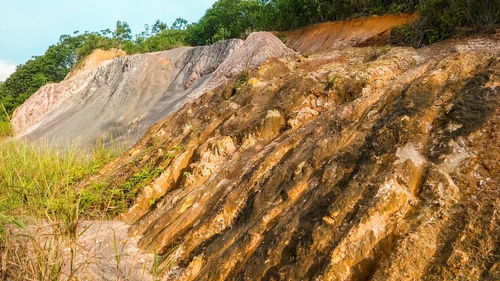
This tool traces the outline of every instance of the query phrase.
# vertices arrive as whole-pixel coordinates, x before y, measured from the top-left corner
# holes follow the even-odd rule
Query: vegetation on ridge
[[[198,22],[190,24],[183,18],[176,19],[171,26],[158,20],[152,25],[145,25],[145,30],[133,36],[129,26],[126,22],[117,21],[114,31],[107,29],[97,32],[74,33],[73,35],[62,35],[58,43],[49,47],[44,55],[36,57],[19,66],[14,74],[0,85],[0,103],[4,105],[10,114],[32,94],[42,86],[50,82],[60,82],[75,64],[79,60],[98,48],[106,49],[115,48],[123,49],[129,54],[166,50],[184,45],[204,45],[231,38],[238,38],[253,31],[266,30],[284,31],[320,22],[342,20],[360,16],[379,15],[402,12],[418,12],[422,17],[416,24],[396,28],[393,33],[393,41],[397,44],[419,46],[445,39],[468,30],[473,31],[487,30],[500,21],[500,2],[496,0],[341,0],[337,1],[315,0],[218,0]]]

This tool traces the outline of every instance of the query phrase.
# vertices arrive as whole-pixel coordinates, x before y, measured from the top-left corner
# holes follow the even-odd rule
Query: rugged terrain
[[[132,145],[146,132],[149,127],[178,109],[187,102],[194,99],[247,69],[255,67],[269,58],[284,56],[293,52],[269,33],[254,33],[246,40],[230,40],[209,46],[180,48],[161,52],[119,57],[115,59],[95,62],[87,60],[82,69],[71,73],[62,83],[45,85],[14,112],[12,122],[16,135],[34,141],[46,141],[53,145],[63,147],[68,145],[80,147],[87,147],[98,141],[108,142],[112,139],[115,144]]]
[[[115,189],[141,171],[160,171],[151,183],[143,187],[128,211],[118,217],[125,224],[121,226],[145,253],[159,252],[166,267],[162,274],[163,280],[500,280],[500,31],[490,34],[443,42],[419,49],[403,47],[349,47],[316,49],[316,42],[309,41],[311,54],[307,56],[292,52],[268,33],[253,34],[244,42],[230,41],[201,49],[182,49],[156,54],[119,58],[108,64],[123,67],[125,62],[141,59],[143,67],[154,67],[161,56],[207,50],[236,49],[213,66],[207,84],[178,102],[168,95],[162,97],[165,119],[158,122],[161,114],[152,114],[143,125],[154,124],[132,149],[102,169],[99,174],[80,183],[76,188],[96,184]],[[142,75],[140,79],[151,79],[180,88],[191,85],[191,73],[204,73],[200,70],[183,72],[170,83],[155,75]],[[33,131],[27,137],[54,136],[48,124],[45,130]],[[121,86],[123,94],[144,84],[138,80]],[[75,124],[76,120],[64,115],[60,115],[60,124]],[[262,55],[251,46],[269,47],[269,55]],[[120,99],[123,103],[123,114],[130,112],[131,101]],[[99,71],[111,71],[114,67],[101,67]],[[265,37],[259,44],[247,43]],[[102,95],[112,96],[113,92],[102,91]],[[112,88],[113,82],[100,81]]]
[[[308,57],[296,56],[270,61],[251,73],[247,83],[230,82],[207,93],[151,128],[147,135],[127,154],[90,181],[118,185],[142,169],[162,169],[161,175],[143,189],[128,212],[121,215],[121,219],[130,225],[130,235],[140,237],[139,246],[147,250],[159,249],[167,261],[176,261],[164,278],[177,280],[498,280],[500,272],[498,250],[499,242],[500,76],[500,35],[445,42],[417,50],[410,48],[348,48],[316,53]]]

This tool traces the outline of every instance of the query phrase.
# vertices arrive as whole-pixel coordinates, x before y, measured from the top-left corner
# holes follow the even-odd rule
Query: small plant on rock
[[[327,82],[326,80],[323,84],[325,92],[326,91],[328,91],[334,88],[336,84],[337,76],[335,75],[327,77]]]

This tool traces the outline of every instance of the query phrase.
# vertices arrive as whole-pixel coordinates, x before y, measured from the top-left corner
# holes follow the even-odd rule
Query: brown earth
[[[355,46],[381,44],[387,43],[390,31],[394,26],[406,24],[413,22],[419,18],[418,14],[388,14],[390,15],[363,17],[345,21],[331,22],[322,23],[289,32],[284,32],[282,35],[290,47],[306,55],[322,50],[351,46]]]
[[[388,48],[345,48],[317,53],[305,58],[297,54],[284,59],[268,61],[250,73],[250,79],[244,83],[232,80],[188,103],[180,110],[151,128],[147,134],[133,149],[103,169],[100,174],[80,184],[107,182],[111,188],[121,184],[141,170],[156,169],[163,171],[152,183],[144,187],[132,206],[119,218],[130,226],[129,233],[147,253],[158,248],[165,261],[175,261],[164,273],[163,280],[500,280],[500,30],[493,35],[444,42],[419,49],[396,47]]]
[[[64,79],[68,79],[82,72],[92,70],[100,66],[103,62],[114,59],[114,58],[126,55],[126,52],[122,50],[112,48],[108,50],[98,49],[95,50],[75,66],[68,74]]]

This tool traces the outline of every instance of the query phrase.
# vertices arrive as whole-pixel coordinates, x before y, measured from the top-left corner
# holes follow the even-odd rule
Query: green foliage
[[[116,48],[125,50],[128,54],[161,51],[185,45],[204,45],[232,38],[238,38],[253,31],[264,30],[275,30],[280,31],[292,29],[320,22],[342,20],[360,16],[377,15],[401,12],[419,12],[421,18],[416,24],[394,28],[392,35],[393,43],[418,46],[439,41],[463,32],[487,30],[500,21],[500,0],[316,0],[218,0],[197,23],[188,24],[185,19],[176,18],[170,29],[167,24],[157,20],[151,27],[145,24],[145,30],[133,36],[129,26],[126,22],[118,21],[113,31],[107,29],[96,32],[61,36],[58,43],[49,47],[45,54],[34,58],[19,66],[14,74],[0,85],[0,103],[5,106],[9,114],[39,88],[47,83],[61,81],[76,63],[97,48],[107,49]]]
[[[237,81],[239,85],[242,85],[248,82],[249,78],[249,73],[248,71],[244,71],[238,76]]]
[[[500,23],[500,1],[496,0],[422,0],[417,6],[417,10],[422,17],[414,24],[395,27],[391,32],[393,43],[404,45],[410,45],[417,47],[446,39],[458,34],[465,34],[492,29],[494,25]]]
[[[108,217],[113,217],[126,210],[131,206],[141,187],[145,186],[162,173],[163,169],[151,169],[145,168],[134,175],[121,185],[113,187],[106,183],[94,183],[80,192],[80,209],[88,216],[92,216],[104,212]]]
[[[173,22],[171,30],[185,30],[187,28],[188,24],[187,20],[184,19],[179,17],[180,18],[175,18],[177,19]]]
[[[331,77],[329,77],[326,79],[328,80],[323,83],[324,89],[326,91],[328,91],[335,87],[336,82],[337,78],[336,74]]]
[[[263,30],[270,27],[269,21],[271,17],[271,13],[274,13],[274,9],[267,10],[271,7],[262,1],[252,0],[218,0],[211,8],[207,10],[205,14],[198,23],[187,26],[188,36],[188,42],[193,45],[201,45],[210,44],[220,40],[231,38],[238,38],[242,34],[248,31],[259,30]]]
[[[385,45],[381,47],[380,50],[383,55],[387,54],[391,49],[391,46],[389,45]]]
[[[4,138],[8,137],[12,135],[12,128],[9,122],[7,121],[0,121],[0,140],[2,140]]]
[[[328,0],[218,0],[205,14],[198,23],[188,26],[188,42],[193,45],[199,45],[208,44],[229,38],[236,38],[251,31],[264,30],[275,30],[282,31],[300,27],[319,22],[341,20],[359,16],[414,11],[418,0],[338,0],[334,1]]]
[[[135,44],[130,44],[125,48],[124,48],[127,53],[138,53],[153,52],[163,50],[167,50],[179,47],[186,45],[186,31],[182,30],[167,29],[158,33],[153,36],[140,38],[137,39]]]

